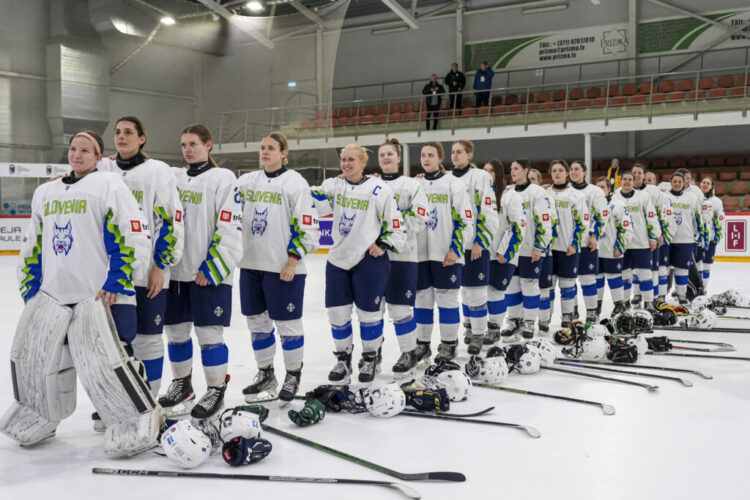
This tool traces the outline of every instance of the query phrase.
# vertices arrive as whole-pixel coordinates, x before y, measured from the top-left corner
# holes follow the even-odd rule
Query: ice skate
[[[377,352],[363,352],[360,365],[358,379],[360,383],[367,384],[373,382],[376,373],[377,361]]]
[[[328,380],[333,383],[341,385],[347,385],[350,383],[352,370],[351,365],[351,353],[340,351],[333,352],[337,359],[337,361],[333,368],[329,373]]]
[[[483,344],[484,339],[484,335],[472,335],[470,343],[468,347],[467,352],[471,355],[478,355],[481,351]]]
[[[470,321],[466,320],[463,324],[464,329],[464,344],[468,345],[470,344],[472,332],[471,331],[471,325]]]
[[[191,381],[191,374],[186,377],[175,379],[172,381],[165,395],[161,396],[158,401],[166,413],[167,418],[175,418],[184,416],[190,413],[195,403],[195,396]]]
[[[522,320],[519,318],[508,318],[506,328],[501,331],[501,336],[503,343],[508,344],[513,343],[517,339],[517,335],[520,334],[521,328],[521,324]]]
[[[441,341],[438,347],[438,352],[434,360],[436,364],[442,361],[448,361],[452,360],[456,357],[457,351],[457,341],[449,342],[445,341]],[[479,337],[480,341],[481,341],[482,336],[472,336],[472,342],[469,347],[470,349],[476,342],[474,337]],[[479,349],[481,349],[481,342],[479,345]]]
[[[500,340],[501,336],[501,330],[498,324],[490,322],[488,325],[488,329],[487,333],[483,336],[483,346],[490,346],[496,344]]]
[[[523,323],[521,334],[523,340],[526,341],[533,339],[534,335],[535,327],[535,321],[531,320],[524,320]]]
[[[254,379],[253,383],[243,389],[243,393],[246,402],[250,403],[276,399],[278,383],[275,375],[273,365],[264,368],[260,368]]]
[[[402,353],[397,362],[393,365],[392,370],[394,374],[394,379],[398,380],[406,378],[415,373],[418,362],[416,347],[414,350]]]
[[[416,354],[418,364],[425,364],[429,365],[431,361],[432,352],[430,348],[430,342],[424,342],[418,340],[417,345],[415,349],[415,356]]]
[[[191,411],[191,417],[196,419],[203,420],[210,419],[215,416],[218,416],[219,412],[224,406],[224,396],[230,377],[227,373],[224,383],[220,386],[209,386],[206,393],[202,397],[195,405]]]
[[[381,373],[382,369],[381,365],[382,363],[382,345],[381,343],[381,347],[378,348],[377,353],[375,369],[375,373],[377,374]],[[358,370],[360,371],[362,370],[364,361],[361,357],[358,363]]]
[[[294,371],[287,371],[282,389],[279,393],[280,406],[284,406],[293,400],[299,389],[299,385],[301,377],[301,369]]]

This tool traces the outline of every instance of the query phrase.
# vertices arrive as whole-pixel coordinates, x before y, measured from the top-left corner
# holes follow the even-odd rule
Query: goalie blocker
[[[163,418],[163,411],[150,394],[143,365],[126,353],[118,337],[110,313],[101,303],[90,298],[71,308],[60,304],[44,292],[39,292],[26,304],[17,328],[11,353],[11,367],[15,401],[0,419],[0,431],[26,447],[53,436],[60,421],[72,414],[76,401],[76,373],[107,428],[104,443],[105,452],[111,455],[133,455],[154,446]]]

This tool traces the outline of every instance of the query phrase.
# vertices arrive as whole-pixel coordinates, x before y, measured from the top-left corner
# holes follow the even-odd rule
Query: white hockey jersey
[[[639,190],[635,189],[627,195],[622,194],[621,188],[618,188],[613,197],[622,201],[626,206],[632,222],[632,234],[628,249],[643,249],[650,248],[649,241],[657,241],[661,233],[661,231],[654,207],[647,194]]]
[[[703,246],[707,240],[707,231],[703,222],[701,211],[701,204],[694,194],[684,190],[679,194],[675,194],[672,190],[664,194],[671,210],[674,222],[673,233],[670,244],[683,244],[697,242]]]
[[[654,208],[665,245],[670,243],[671,235],[669,228],[669,219],[672,215],[668,209],[668,204],[666,201],[665,194],[656,186],[647,184],[643,184],[640,188],[634,188],[647,194]]]
[[[723,236],[724,215],[723,204],[721,200],[716,196],[712,196],[708,198],[705,197],[701,206],[701,212],[704,224],[706,226],[708,243],[718,244]]]
[[[404,221],[407,239],[402,249],[397,253],[389,250],[389,259],[393,261],[410,262],[417,262],[417,235],[425,230],[429,212],[427,199],[423,188],[419,181],[399,174],[390,175],[384,174],[381,179],[393,190],[397,204]]]
[[[31,205],[32,214],[21,251],[17,271],[22,298],[26,302],[41,289],[62,304],[75,304],[94,296],[101,290],[129,296],[119,303],[135,303],[134,281],[142,279],[149,267],[151,248],[150,234],[144,227],[147,223],[139,206],[122,180],[112,173],[95,171],[72,183],[66,183],[64,178],[40,185],[34,192]]]
[[[614,250],[617,249],[622,257],[627,249],[632,235],[632,230],[633,226],[631,217],[625,204],[620,198],[612,197],[611,198],[602,213],[603,217],[606,221],[601,233],[598,247],[599,257],[604,258],[614,258]]]
[[[606,221],[603,218],[603,211],[607,206],[607,201],[602,189],[593,184],[583,183],[579,184],[570,182],[570,186],[582,194],[585,200],[587,211],[587,215],[583,221],[587,227],[587,231],[582,239],[583,246],[587,246],[589,237],[593,235],[599,241],[602,229]]]
[[[556,211],[555,221],[553,223],[553,234],[550,249],[565,252],[571,246],[578,252],[587,232],[588,226],[587,222],[589,218],[585,199],[581,191],[569,187],[565,190],[557,191],[552,186],[545,190],[553,201]],[[597,218],[601,221],[601,211]],[[601,229],[597,228],[597,238]]]
[[[169,287],[170,266],[174,266],[182,257],[184,239],[183,210],[172,169],[166,163],[153,159],[148,159],[143,163],[127,170],[120,168],[114,158],[102,158],[98,166],[99,170],[114,173],[121,177],[133,194],[136,201],[140,206],[147,221],[147,227],[152,236],[153,256],[149,271],[154,265],[164,270],[164,289]],[[143,279],[136,281],[135,286],[148,286],[148,272]]]
[[[320,234],[318,218],[307,181],[297,172],[283,168],[269,175],[263,169],[242,175],[237,182],[242,203],[243,238],[243,255],[239,264],[240,268],[280,273],[287,263],[290,255],[294,255],[300,259],[296,267],[296,274],[305,274],[306,270],[303,257],[319,247]]]
[[[515,185],[514,190],[522,196],[526,218],[526,230],[519,251],[520,256],[530,257],[534,249],[544,252],[549,248],[552,237],[552,223],[556,216],[553,201],[542,187],[531,183],[527,183],[523,185]]]
[[[333,214],[333,224],[332,233],[334,244],[329,253],[328,262],[346,271],[361,261],[370,245],[379,240],[392,248],[394,252],[400,252],[406,242],[406,233],[403,219],[396,203],[393,191],[385,182],[376,177],[365,176],[359,184],[352,184],[342,178],[330,178],[325,180],[321,186],[312,187],[312,196],[319,215]]]
[[[453,169],[446,174],[461,180],[466,189],[468,197],[472,205],[474,220],[474,236],[473,241],[465,241],[466,249],[471,249],[475,242],[485,249],[490,249],[493,236],[497,230],[499,223],[496,197],[492,185],[492,179],[489,173],[482,169],[468,166],[464,169]]]
[[[194,176],[188,175],[188,169],[173,168],[184,212],[185,242],[182,260],[172,269],[172,279],[179,281],[194,281],[200,270],[212,285],[232,284],[233,271],[242,257],[242,228],[240,198],[235,176],[229,169],[212,167]]]
[[[425,192],[428,203],[428,219],[426,223],[426,230],[418,234],[418,262],[433,261],[442,262],[449,251],[453,251],[458,257],[457,263],[464,264],[464,249],[468,248],[465,241],[473,242],[474,234],[474,209],[472,201],[468,198],[464,184],[455,177],[437,172],[418,180]]]
[[[501,196],[499,207],[499,224],[497,232],[493,238],[491,258],[495,259],[499,255],[503,255],[507,263],[517,265],[519,253],[518,251],[522,242],[526,228],[526,216],[523,207],[523,200],[520,194],[514,190],[506,190]]]

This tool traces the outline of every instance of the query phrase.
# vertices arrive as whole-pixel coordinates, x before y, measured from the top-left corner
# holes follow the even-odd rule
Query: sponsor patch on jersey
[[[629,223],[628,220],[624,220],[623,222],[623,226],[626,227],[628,227]]]
[[[470,210],[465,210],[465,216],[470,219],[473,218],[472,211]]]
[[[486,197],[485,198],[485,205],[490,205],[492,204],[491,199],[492,198],[488,196]]]
[[[588,221],[589,219],[589,214],[587,213],[585,214],[584,215],[584,221]]]
[[[604,209],[606,210],[603,210],[603,216],[606,217],[608,216],[608,210]]]
[[[650,218],[654,217],[654,213],[652,212],[648,212],[648,217]]]
[[[394,229],[399,229],[400,227],[400,221],[397,219],[393,219],[392,221]]]
[[[722,220],[724,220],[724,216],[722,215],[720,215],[719,218],[720,222]]]
[[[543,214],[542,220],[545,221],[545,222],[550,220],[549,214]]]
[[[671,210],[667,210],[667,215],[670,216],[672,215],[672,211]]]
[[[312,216],[308,215],[303,215],[303,225],[312,225]]]
[[[220,216],[219,219],[223,222],[230,222],[232,218],[232,213],[229,211],[223,210],[220,212]]]
[[[182,212],[181,210],[177,210],[175,214],[175,221],[178,222],[182,222]]]
[[[426,209],[423,207],[418,207],[417,212],[419,216],[426,216]]]
[[[131,220],[130,223],[132,232],[141,232],[142,230],[140,221],[136,220]]]
[[[708,209],[707,205],[703,204],[705,205],[702,205],[702,210],[704,210],[704,211]]]

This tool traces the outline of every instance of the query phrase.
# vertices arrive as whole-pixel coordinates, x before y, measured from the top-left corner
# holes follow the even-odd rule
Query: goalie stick
[[[581,364],[573,361],[565,360],[556,360],[556,363],[568,366],[580,368],[610,372],[630,375],[657,378],[667,380],[671,380],[679,382],[687,387],[693,387],[692,381],[678,377],[668,376],[628,370]]]
[[[403,473],[368,461],[302,437],[262,423],[261,428],[271,433],[297,442],[368,468],[399,479],[408,481],[427,480],[462,482],[466,480],[465,474],[457,472],[434,472],[412,473]]]
[[[641,387],[651,391],[657,390],[659,386],[627,380],[611,377],[607,377],[568,369],[551,367],[547,366],[541,366],[542,369],[564,373],[602,380]]]
[[[564,396],[537,392],[501,386],[479,383],[474,383],[473,386],[510,392],[527,395],[537,396],[590,405],[599,406],[605,415],[615,415],[615,410],[614,406],[604,403],[580,399]]]
[[[646,354],[660,356],[692,357],[697,358],[720,359],[733,360],[737,360],[750,361],[750,357],[728,356],[721,356],[706,354],[679,353],[663,352],[657,352],[647,351]]]
[[[319,483],[328,484],[347,484],[381,486],[395,489],[412,499],[420,499],[421,495],[415,490],[409,486],[401,483],[382,481],[339,478],[306,477],[302,476],[282,476],[235,474],[209,473],[174,471],[133,469],[93,468],[91,473],[106,475],[151,476],[164,477],[186,477],[207,479],[234,479],[285,482]]]
[[[477,412],[471,413],[463,413],[465,414],[457,413],[434,412],[432,411],[421,411],[416,409],[408,408],[402,411],[402,413],[410,413],[420,415],[442,415],[459,418],[466,418],[477,417],[485,414],[490,412],[496,408],[493,406]]]
[[[415,417],[429,418],[458,421],[463,422],[506,427],[522,430],[523,431],[533,438],[537,438],[541,437],[540,432],[535,428],[531,426],[511,423],[483,420],[468,418],[453,417],[445,414],[436,414],[417,412],[405,411],[404,411],[399,414]]]
[[[643,365],[638,363],[632,366],[639,368],[653,370],[668,371],[686,373],[694,374],[700,376],[705,379],[713,379],[712,375],[702,371],[659,366],[649,365]],[[584,364],[625,367],[630,365],[619,363],[599,361],[593,361],[577,360],[576,363]]]

